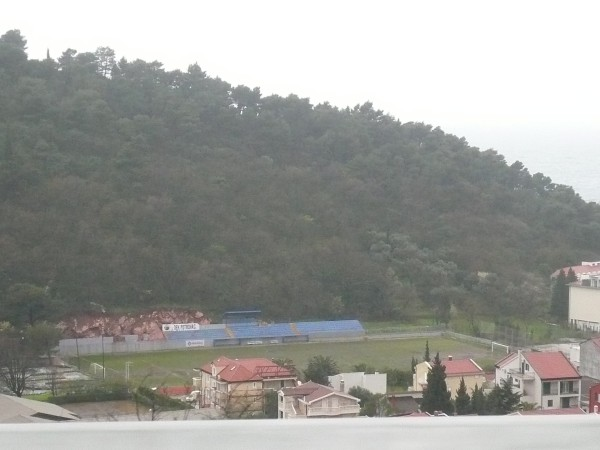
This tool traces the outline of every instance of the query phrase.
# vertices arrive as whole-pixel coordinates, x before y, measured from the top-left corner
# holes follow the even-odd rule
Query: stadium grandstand
[[[306,342],[332,339],[359,339],[365,337],[365,331],[358,320],[319,321],[307,322],[269,323],[261,321],[259,309],[249,311],[232,311],[224,313],[222,323],[206,325],[190,324],[183,326],[163,325],[163,333],[167,340],[185,342],[185,347],[275,344],[297,342]]]

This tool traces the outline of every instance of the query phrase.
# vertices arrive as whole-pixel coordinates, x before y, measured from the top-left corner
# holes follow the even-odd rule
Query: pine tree
[[[514,393],[512,389],[512,378],[508,378],[502,380],[500,385],[496,385],[487,398],[487,406],[486,408],[489,413],[495,415],[505,415],[516,410],[520,402],[520,393]]]
[[[455,410],[451,400],[451,394],[448,390],[445,380],[446,376],[445,371],[445,366],[440,362],[439,353],[437,353],[434,359],[432,367],[427,376],[427,387],[424,391],[421,406],[421,410],[431,414],[438,410],[450,415]]]
[[[551,303],[551,313],[558,321],[566,320],[568,317],[568,293],[567,278],[563,269],[561,269],[552,286]]]
[[[430,362],[430,351],[428,341],[427,339],[425,349],[424,358],[423,360],[427,362]]]
[[[485,395],[482,388],[481,390],[477,384],[473,390],[471,398],[471,411],[476,414],[481,415],[485,414],[485,407],[486,402]]]
[[[471,399],[467,391],[466,385],[462,377],[458,390],[456,392],[455,404],[456,414],[459,415],[465,415],[471,413]]]

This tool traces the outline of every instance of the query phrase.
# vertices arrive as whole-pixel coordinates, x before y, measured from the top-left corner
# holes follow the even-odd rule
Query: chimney
[[[448,356],[448,361],[452,361],[453,360],[453,356],[451,355]]]
[[[345,392],[345,383],[343,377],[341,377],[340,380],[340,390],[341,392]]]

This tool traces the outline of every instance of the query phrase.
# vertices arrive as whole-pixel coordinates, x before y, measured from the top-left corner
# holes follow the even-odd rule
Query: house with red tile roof
[[[312,418],[351,417],[358,416],[360,409],[359,399],[343,392],[337,391],[333,388],[312,382],[308,382],[295,387],[283,388],[278,391],[278,417],[283,419],[304,418]]]
[[[451,398],[455,398],[462,378],[463,379],[469,393],[474,389],[476,385],[481,389],[486,382],[486,375],[482,368],[472,359],[454,359],[451,355],[446,359],[442,360],[442,365],[445,366],[446,380],[446,384],[449,392],[451,392]],[[430,362],[425,361],[415,366],[415,372],[413,375],[413,383],[412,390],[416,392],[421,392],[427,388],[427,377],[432,367]]]
[[[280,366],[267,358],[232,359],[222,356],[217,359],[201,367],[200,385],[196,383],[196,387],[200,392],[200,405],[205,406],[212,406],[223,409],[233,416],[241,416],[263,411],[264,407],[264,394],[268,391],[276,391],[285,387],[294,387],[297,383],[297,378],[292,368]]]
[[[496,384],[500,384],[502,380],[510,379],[513,386],[513,391],[521,394],[521,401],[535,404],[541,409],[551,409],[581,407],[581,376],[565,355],[561,352],[523,352],[519,351],[508,355],[496,363]]]

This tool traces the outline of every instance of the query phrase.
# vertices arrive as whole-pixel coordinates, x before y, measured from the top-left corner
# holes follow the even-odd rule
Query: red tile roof
[[[445,372],[447,376],[474,375],[483,375],[485,374],[482,368],[475,363],[472,359],[454,359],[450,360],[443,360],[442,363],[446,368]]]
[[[181,396],[189,394],[192,390],[193,389],[189,386],[165,386],[159,388],[160,393],[164,395],[176,397],[174,396]]]
[[[551,278],[556,278],[561,270],[563,270],[566,276],[570,268],[575,274],[579,279],[581,275],[588,274],[600,274],[600,265],[580,265],[578,266],[570,266],[559,269],[552,273]]]
[[[230,383],[233,382],[258,381],[273,378],[289,378],[294,376],[291,370],[280,366],[268,359],[262,358],[232,359],[222,356],[216,360],[202,366],[201,370],[210,374],[212,373],[212,365],[215,366],[219,378]]]
[[[523,356],[537,374],[542,380],[549,380],[573,378],[579,379],[581,377],[575,368],[562,352],[523,352]]]

